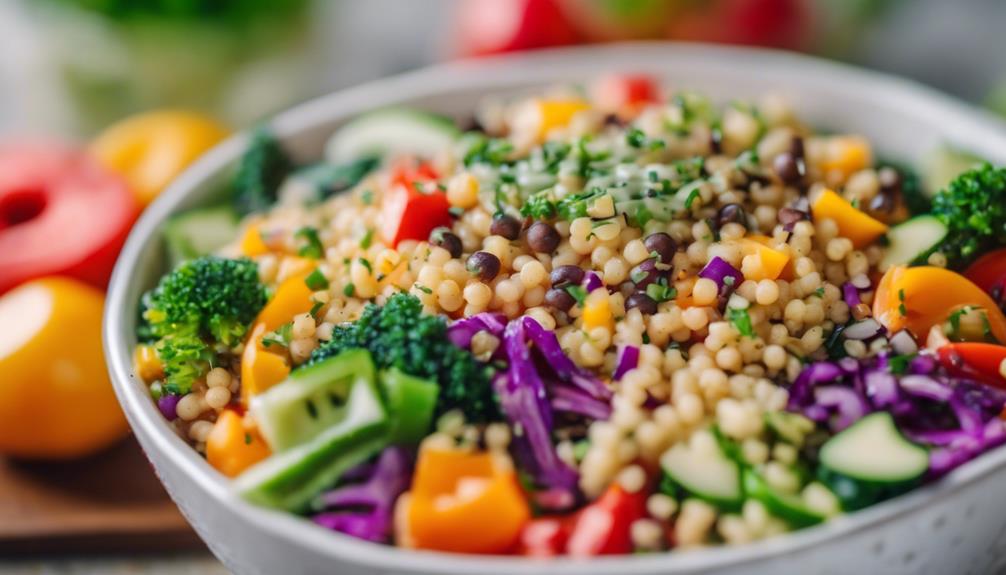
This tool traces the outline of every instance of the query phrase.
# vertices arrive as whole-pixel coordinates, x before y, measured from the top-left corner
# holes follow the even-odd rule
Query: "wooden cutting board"
[[[40,463],[0,459],[0,557],[31,554],[84,553],[121,553],[202,548],[202,544],[165,492],[137,443],[131,437],[111,449],[81,461]]]

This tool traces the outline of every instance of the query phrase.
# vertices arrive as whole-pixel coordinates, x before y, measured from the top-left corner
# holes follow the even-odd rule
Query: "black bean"
[[[438,227],[432,230],[429,239],[430,244],[441,247],[448,251],[453,259],[462,256],[463,247],[460,238],[446,227]]]
[[[658,305],[655,300],[645,293],[641,292],[636,292],[629,296],[625,304],[626,311],[637,307],[641,313],[647,315],[651,315],[657,313],[658,309]]]
[[[494,235],[498,235],[512,241],[519,237],[521,229],[521,222],[511,216],[502,214],[493,218],[490,228],[490,233]]]
[[[712,154],[716,155],[722,153],[722,141],[723,137],[722,130],[715,126],[710,132],[709,144]]]
[[[787,231],[792,231],[793,227],[797,222],[809,219],[809,215],[805,212],[791,207],[785,207],[780,209],[777,216],[779,221]]]
[[[798,158],[791,152],[785,152],[776,156],[773,161],[773,169],[784,184],[793,185],[800,183],[803,179],[806,173],[806,167],[802,158]]]
[[[743,206],[736,203],[731,203],[721,207],[717,213],[716,222],[717,228],[722,229],[727,223],[738,223],[746,227],[747,219]]]
[[[553,269],[550,274],[550,280],[552,287],[558,288],[570,285],[577,285],[581,284],[585,276],[584,270],[578,266],[574,265],[562,265]]]
[[[878,177],[881,193],[888,194],[895,194],[902,192],[902,175],[898,170],[890,167],[883,167],[878,172]]]
[[[576,302],[574,297],[568,293],[564,288],[552,288],[546,292],[544,300],[546,305],[561,311],[567,311],[571,309]]]
[[[498,257],[491,253],[483,251],[479,251],[474,253],[467,259],[466,268],[472,274],[487,282],[492,280],[499,274],[501,263]]]
[[[561,241],[561,237],[558,231],[552,226],[543,222],[536,222],[527,230],[527,240],[530,247],[533,251],[540,253],[552,253],[559,245]]]
[[[630,280],[640,289],[644,289],[649,285],[655,282],[663,275],[661,271],[657,269],[655,260],[651,258],[644,261],[633,268],[630,272]]]
[[[877,213],[889,213],[893,211],[895,207],[894,194],[888,193],[880,192],[871,199],[868,207],[869,211]]]
[[[791,139],[789,152],[796,158],[801,159],[805,159],[805,152],[804,141],[802,137],[796,136]]]
[[[663,264],[669,264],[672,262],[674,255],[677,250],[677,245],[673,238],[666,233],[658,232],[649,235],[644,240],[644,245],[650,254],[655,254]]]

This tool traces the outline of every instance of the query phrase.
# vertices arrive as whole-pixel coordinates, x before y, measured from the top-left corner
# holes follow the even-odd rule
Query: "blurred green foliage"
[[[259,19],[263,17],[287,15],[301,11],[310,0],[54,0],[55,2],[74,6],[81,9],[102,14],[108,17],[121,20],[155,18],[161,19],[194,20],[210,19],[233,23]]]

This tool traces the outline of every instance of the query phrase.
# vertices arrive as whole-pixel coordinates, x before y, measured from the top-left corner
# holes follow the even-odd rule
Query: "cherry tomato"
[[[192,163],[212,147],[230,134],[229,130],[214,120],[196,113],[181,111],[157,111],[126,118],[103,131],[91,144],[91,150],[100,163],[111,171],[120,175],[128,182],[139,203],[145,206],[154,200],[164,188]]]
[[[1006,285],[1006,247],[984,254],[968,267],[964,274],[967,278],[991,295],[996,302],[1002,304],[1004,300]]]
[[[0,294],[27,280],[48,275],[71,276],[101,289],[105,286],[119,251],[138,212],[138,207],[123,181],[104,169],[82,152],[55,143],[35,143],[26,145],[0,144]]]
[[[0,405],[0,454],[26,458],[57,459],[81,457],[105,448],[123,437],[128,429],[109,380],[102,352],[101,337],[103,295],[96,289],[73,279],[52,277],[29,282],[0,297]]]

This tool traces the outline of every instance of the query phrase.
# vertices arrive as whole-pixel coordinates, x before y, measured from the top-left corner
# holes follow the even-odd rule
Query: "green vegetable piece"
[[[745,492],[747,496],[760,502],[774,515],[786,521],[795,528],[805,528],[823,522],[828,516],[808,507],[799,494],[787,493],[771,487],[758,472],[752,469],[744,469],[743,474],[743,483]]]
[[[711,432],[696,432],[687,443],[680,441],[663,454],[660,460],[661,468],[668,479],[680,490],[727,510],[739,510],[743,502],[743,495],[740,466],[724,452]]]
[[[389,443],[399,445],[403,444],[416,445],[429,433],[438,398],[439,388],[435,382],[411,376],[395,368],[381,372],[380,380],[391,422],[389,434]]]
[[[271,131],[265,127],[261,127],[252,132],[249,146],[240,161],[234,187],[234,205],[239,214],[245,214],[264,211],[275,203],[279,187],[292,169],[293,163]]]
[[[189,211],[173,217],[164,224],[164,236],[170,262],[174,265],[214,252],[233,240],[238,234],[238,216],[234,210],[227,205]]]
[[[947,258],[949,268],[961,270],[987,250],[1006,244],[1006,169],[994,167],[987,163],[959,175],[933,198],[932,212],[947,228],[947,233],[939,249]]]

